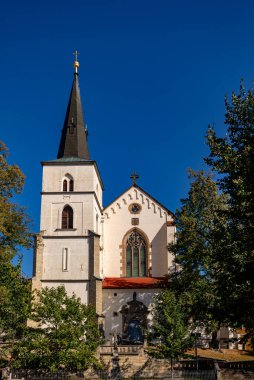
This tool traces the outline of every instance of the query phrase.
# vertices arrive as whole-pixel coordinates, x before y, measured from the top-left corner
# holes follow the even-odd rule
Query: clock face
[[[135,214],[140,213],[141,209],[141,206],[139,204],[135,203],[133,205],[132,203],[129,207],[129,211],[133,214]]]

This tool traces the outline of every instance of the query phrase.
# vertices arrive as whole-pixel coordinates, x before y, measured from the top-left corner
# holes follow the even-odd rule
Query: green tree
[[[5,145],[0,141],[0,264],[4,262],[9,262],[20,252],[20,247],[29,248],[31,247],[31,241],[30,222],[24,209],[16,204],[12,202],[14,196],[22,192],[24,184],[24,175],[17,165],[11,165],[7,163],[8,151]]]
[[[206,324],[211,330],[216,331],[222,321],[224,323],[228,315],[228,300],[226,294],[220,290],[228,280],[228,268],[223,265],[223,261],[225,257],[222,247],[222,239],[227,239],[227,219],[224,213],[227,208],[227,198],[224,194],[220,194],[216,184],[211,175],[207,175],[203,171],[199,172],[189,172],[191,183],[187,198],[182,200],[182,207],[176,211],[176,243],[168,247],[175,254],[175,262],[177,269],[171,276],[171,288],[177,296],[185,298],[185,308],[190,320],[197,324],[199,321]]]
[[[232,323],[244,324],[246,327],[253,328],[254,324],[253,316],[254,310],[254,193],[254,178],[253,174],[254,156],[254,90],[253,88],[248,91],[241,85],[239,94],[233,93],[231,99],[226,99],[226,112],[225,123],[227,127],[227,133],[225,138],[217,137],[214,130],[211,126],[208,131],[207,139],[210,150],[210,154],[206,161],[218,175],[218,185],[220,190],[228,196],[228,208],[226,211],[226,215],[228,223],[228,232],[226,241],[222,241],[224,253],[227,259],[224,263],[230,273],[229,280],[224,288],[230,300],[232,311],[228,310],[230,317]]]
[[[20,260],[17,265],[14,265],[10,262],[1,264],[0,269],[0,328],[2,332],[4,340],[7,341],[13,340],[22,336],[22,332],[26,324],[30,308],[31,289],[30,282],[22,276],[21,265]]]
[[[172,281],[171,286],[178,296],[184,294],[187,301],[186,306],[192,319],[197,323],[202,320],[215,331],[221,323],[236,327],[243,325],[253,332],[254,294],[254,184],[253,168],[254,158],[254,89],[247,91],[241,85],[239,95],[233,94],[230,100],[226,99],[226,114],[225,123],[227,127],[227,133],[225,138],[217,137],[213,128],[209,127],[207,137],[210,154],[206,161],[211,167],[214,172],[216,180],[203,172],[191,173],[191,184],[187,199],[182,200],[182,206],[176,213],[177,242],[169,248],[174,252],[178,271],[171,276]]]
[[[56,371],[63,369],[70,371],[74,371],[88,368],[89,366],[98,364],[95,353],[100,341],[95,311],[92,307],[81,304],[80,300],[74,296],[68,297],[65,288],[60,286],[56,288],[44,288],[42,291],[37,293],[30,319],[36,323],[37,327],[28,327],[25,335],[16,345],[13,352],[13,364],[15,367]]]
[[[181,299],[177,299],[175,293],[170,290],[165,289],[158,294],[154,299],[153,320],[153,327],[154,331],[160,338],[160,343],[157,345],[155,350],[150,352],[157,357],[169,359],[171,362],[171,372],[173,378],[173,361],[182,357],[188,348],[192,346],[193,342],[192,338],[190,336],[190,331],[188,327],[188,322],[184,307]]]
[[[20,251],[21,247],[28,248],[32,245],[29,220],[24,209],[13,202],[14,196],[22,192],[24,183],[24,176],[20,169],[15,165],[11,165],[7,163],[8,151],[4,144],[0,142],[0,332],[3,339],[11,345],[11,342],[20,337],[25,326],[29,310],[30,288],[30,284],[23,278],[21,268],[21,258]],[[0,361],[5,360],[8,355],[8,345],[0,348]],[[16,264],[12,263],[14,258],[16,259]]]

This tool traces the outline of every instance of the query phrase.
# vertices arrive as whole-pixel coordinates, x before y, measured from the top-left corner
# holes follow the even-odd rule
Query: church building
[[[75,294],[84,303],[94,305],[98,318],[99,325],[107,341],[116,334],[126,341],[142,341],[142,332],[149,328],[153,298],[166,281],[166,276],[173,264],[173,257],[166,247],[173,241],[175,232],[173,213],[137,184],[138,175],[133,173],[130,186],[107,206],[103,206],[103,183],[95,160],[91,159],[88,146],[86,122],[83,115],[79,84],[78,64],[77,59],[74,63],[74,77],[58,150],[57,158],[42,163],[43,172],[42,177],[40,231],[36,238],[34,254],[34,269],[32,283],[33,290],[48,287],[64,286],[69,295]]]

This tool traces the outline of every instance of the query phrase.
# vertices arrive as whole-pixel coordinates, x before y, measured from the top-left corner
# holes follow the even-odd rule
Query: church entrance
[[[134,319],[129,322],[127,330],[127,340],[132,343],[143,343],[143,334],[141,325],[141,321],[137,319]]]
[[[121,311],[122,315],[122,322],[123,327],[122,338],[122,343],[127,344],[142,344],[144,340],[144,333],[147,329],[147,320],[148,310],[146,306],[141,302],[137,300],[137,296],[135,291],[133,294],[133,300],[128,302],[123,306]]]

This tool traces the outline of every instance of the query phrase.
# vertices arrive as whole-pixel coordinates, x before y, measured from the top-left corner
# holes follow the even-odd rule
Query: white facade
[[[113,335],[116,334],[122,335],[123,327],[123,319],[121,311],[124,306],[133,299],[133,293],[136,292],[137,296],[137,300],[141,302],[146,306],[148,310],[147,321],[148,329],[151,324],[152,318],[152,309],[153,299],[154,295],[158,293],[158,289],[132,289],[113,289],[103,289],[103,315],[105,315],[105,337],[107,341],[111,340]]]
[[[89,281],[91,277],[91,269],[89,266],[91,253],[90,250],[90,230],[101,235],[102,199],[102,186],[96,165],[92,162],[61,163],[61,161],[55,161],[43,163],[43,173],[41,203],[41,219],[40,228],[42,235],[43,242],[42,267],[40,273],[41,287],[56,287],[60,285],[64,285],[69,295],[75,294],[85,303],[89,303]],[[70,206],[73,211],[73,224],[71,228],[63,228],[62,223],[62,217],[63,211],[66,206]],[[73,191],[67,188],[68,192],[63,190],[63,180],[69,181],[71,179],[73,182]]]
[[[129,233],[134,229],[140,232],[146,239],[148,251],[148,275],[151,277],[161,277],[166,275],[172,266],[173,256],[168,252],[167,245],[173,241],[175,229],[173,225],[173,218],[172,214],[146,193],[140,187],[133,186],[107,207],[104,210],[104,226],[103,275],[106,277],[125,277],[124,266],[121,261],[124,260],[124,246],[125,240]],[[136,214],[130,213],[130,206],[137,203],[140,207],[140,211]],[[136,226],[131,223],[138,223]]]
[[[42,163],[43,169],[41,204],[40,233],[37,238],[35,246],[33,288],[65,286],[69,295],[76,294],[84,304],[90,303],[94,305],[98,316],[100,325],[103,324],[107,340],[113,333],[126,334],[127,324],[139,318],[143,327],[149,325],[150,312],[154,294],[159,291],[162,279],[172,269],[173,259],[166,246],[174,240],[175,230],[172,213],[136,184],[137,175],[133,175],[133,185],[108,206],[104,210],[102,205],[103,187],[96,163],[90,159],[87,141],[87,128],[83,117],[77,71],[75,71],[72,88],[61,137],[57,159]]]

